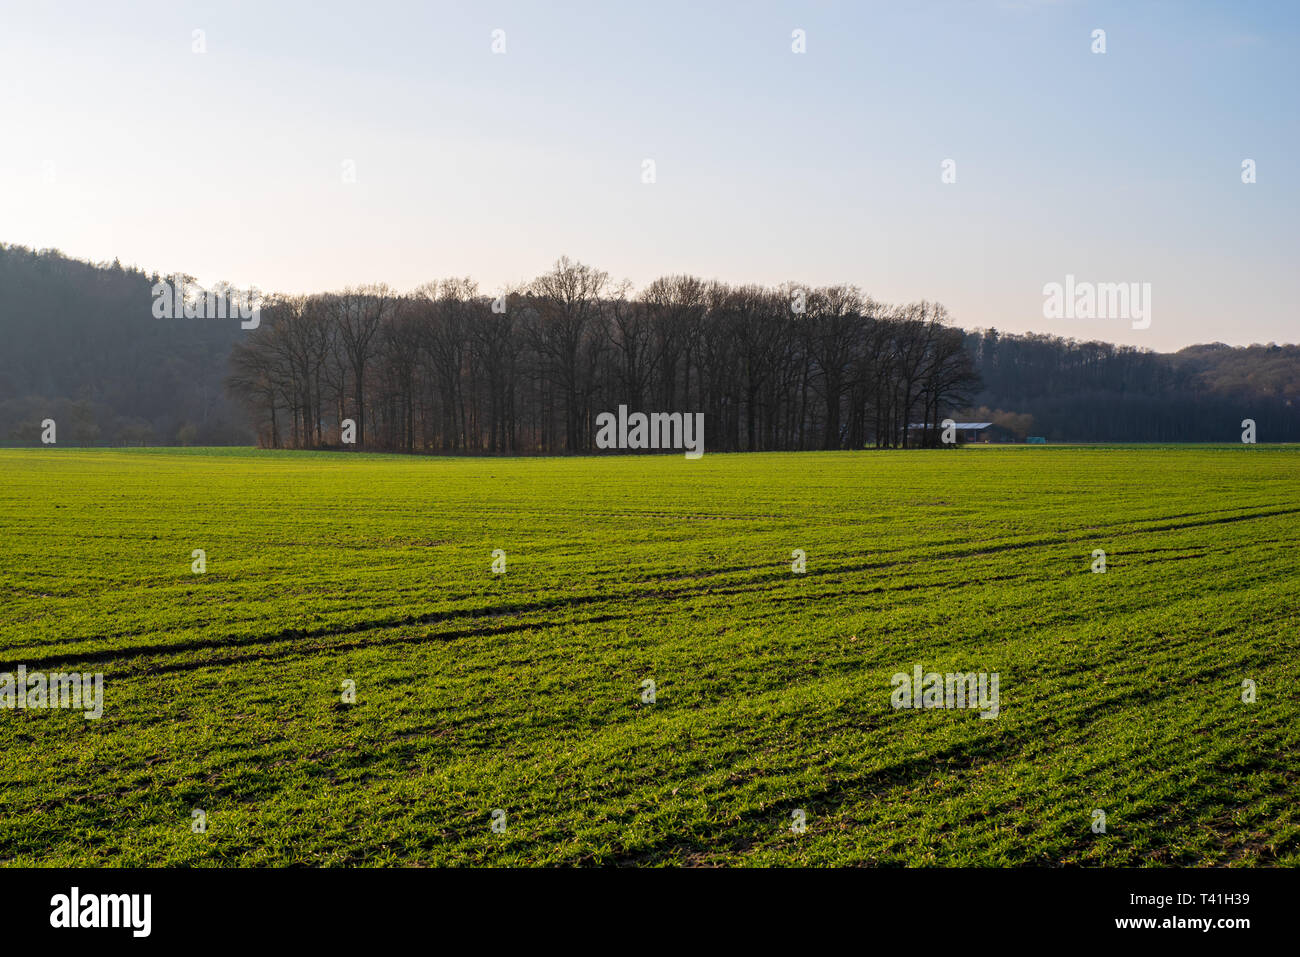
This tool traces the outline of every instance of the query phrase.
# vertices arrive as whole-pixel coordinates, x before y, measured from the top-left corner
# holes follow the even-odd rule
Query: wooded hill
[[[432,283],[405,295],[377,286],[306,297],[267,296],[258,329],[242,330],[237,319],[155,319],[153,288],[163,277],[116,264],[92,265],[52,252],[0,245],[0,327],[6,346],[0,356],[0,442],[38,445],[41,419],[57,419],[60,445],[337,445],[341,418],[357,421],[359,444],[375,449],[512,453],[590,451],[596,414],[619,407],[706,413],[708,450],[898,447],[908,440],[904,425],[953,415],[1000,421],[1017,435],[1043,435],[1050,441],[1238,441],[1243,417],[1256,420],[1260,441],[1300,441],[1300,346],[1197,345],[1172,354],[1053,337],[955,329],[937,303],[886,306],[850,287],[732,287],[687,276],[664,277],[636,292],[592,267],[562,259],[548,272],[495,302],[466,278]]]
[[[119,264],[94,265],[65,257],[57,251],[36,252],[22,247],[0,245],[0,330],[5,346],[0,352],[0,442],[39,445],[42,419],[55,419],[60,445],[107,445],[250,444],[255,438],[244,411],[229,399],[224,386],[230,353],[241,332],[238,321],[158,320],[152,315],[152,287],[160,278]]]
[[[1300,346],[1272,344],[1235,348],[1220,343],[1190,346],[1170,355],[1102,342],[1083,342],[1044,335],[1005,335],[989,330],[968,333],[965,340],[983,383],[973,415],[982,420],[1000,420],[999,411],[1031,416],[1033,421],[1017,423],[1012,431],[1042,435],[1053,442],[1240,442],[1243,418],[1256,421],[1258,442],[1300,441]]]

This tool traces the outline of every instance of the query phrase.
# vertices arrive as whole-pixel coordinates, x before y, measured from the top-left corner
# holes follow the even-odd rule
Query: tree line
[[[437,283],[403,296],[379,286],[327,296],[269,298],[259,330],[243,330],[238,320],[157,319],[153,289],[163,276],[115,263],[90,264],[53,251],[0,244],[0,444],[39,445],[42,419],[56,418],[60,445],[333,445],[343,417],[361,421],[368,447],[499,452],[587,450],[593,442],[591,415],[627,404],[630,410],[706,412],[706,448],[773,449],[911,444],[900,424],[925,419],[996,420],[1016,436],[1041,435],[1051,442],[1238,441],[1244,417],[1257,421],[1259,441],[1300,441],[1300,346],[1207,344],[1168,353],[1049,335],[951,330],[937,305],[883,306],[849,289],[807,290],[804,311],[793,310],[796,288],[727,287],[687,277],[666,277],[637,294],[597,272],[570,263],[507,295],[503,314],[467,280]],[[969,369],[955,342],[964,335],[964,349],[983,385],[961,387]],[[359,367],[363,411],[356,414]]]
[[[961,330],[950,326],[943,306],[925,301],[896,307],[877,302],[854,287],[734,286],[683,275],[661,277],[637,293],[592,266],[562,258],[534,281],[496,297],[483,294],[470,278],[428,283],[407,295],[378,284],[315,295],[271,297],[263,304],[261,325],[234,345],[228,388],[248,409],[262,446],[316,449],[340,445],[344,420],[354,424],[356,447],[380,450],[479,453],[575,453],[595,450],[596,416],[625,404],[631,411],[704,412],[708,451],[737,451],[904,447],[917,441],[908,423],[934,424],[968,401],[979,382]]]

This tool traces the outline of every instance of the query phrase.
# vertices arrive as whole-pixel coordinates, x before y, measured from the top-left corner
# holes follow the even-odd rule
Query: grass
[[[1297,788],[1300,718],[1300,447],[967,448],[960,451],[527,459],[455,459],[223,450],[0,450],[0,670],[103,671],[106,709],[98,722],[66,710],[0,710],[0,862],[12,865],[444,865],[453,864],[1294,865],[1300,862]],[[891,708],[891,675],[928,670],[1000,673],[1000,714]],[[492,550],[507,551],[507,574],[491,574]],[[807,551],[807,573],[791,573],[794,548]],[[1106,551],[1107,573],[1091,573],[1093,549]],[[192,550],[206,550],[206,573],[191,573]],[[1257,682],[1258,701],[1242,703],[1242,680]],[[356,704],[340,701],[344,680],[355,681]],[[1106,812],[1106,833],[1092,833],[1093,810]],[[207,833],[192,833],[194,810],[206,813]],[[493,810],[505,811],[505,833],[491,830]]]

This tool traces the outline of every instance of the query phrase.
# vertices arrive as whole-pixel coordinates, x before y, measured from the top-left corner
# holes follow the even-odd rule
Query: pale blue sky
[[[852,282],[884,301],[942,300],[958,324],[1106,339],[1170,350],[1195,341],[1300,341],[1296,91],[1300,88],[1300,4],[995,0],[870,3],[350,3],[0,2],[0,240],[270,289],[302,292],[378,280],[406,289],[434,277],[471,274],[488,290],[535,276],[564,252],[638,284],[677,270],[732,281]],[[1140,331],[1119,320],[1045,320],[1042,287],[1070,273],[1080,280],[1152,283],[1152,326]],[[1258,183],[1240,182],[1244,158],[1257,161]],[[793,29],[806,30],[807,54],[791,53]],[[1091,53],[1093,29],[1106,29],[1107,53]],[[957,183],[941,183],[941,162],[956,160]],[[657,183],[641,183],[642,160],[656,161]],[[506,54],[492,54],[492,30],[505,30]],[[193,30],[205,30],[207,53],[191,52]],[[356,183],[342,183],[343,161],[356,161]]]

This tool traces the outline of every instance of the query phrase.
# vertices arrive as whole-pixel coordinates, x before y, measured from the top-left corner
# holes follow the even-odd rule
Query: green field
[[[25,865],[866,864],[1294,865],[1300,862],[1300,447],[997,448],[932,451],[534,459],[462,459],[216,450],[0,450],[0,670],[103,671],[105,710],[97,722],[70,710],[0,710],[0,863]],[[1000,674],[1000,715],[984,721],[975,710],[894,710],[891,675],[926,670]],[[791,572],[791,550],[806,550],[807,573]],[[507,552],[507,573],[492,574],[493,549]],[[191,572],[192,550],[206,550],[206,573]],[[1094,548],[1106,551],[1107,573],[1091,572]],[[1256,682],[1258,701],[1242,702],[1244,680]],[[1093,833],[1094,809],[1106,812],[1106,833]],[[346,679],[356,682],[355,704],[340,700]],[[193,811],[205,812],[206,833],[192,832]],[[504,811],[504,834],[491,829],[493,810]]]

